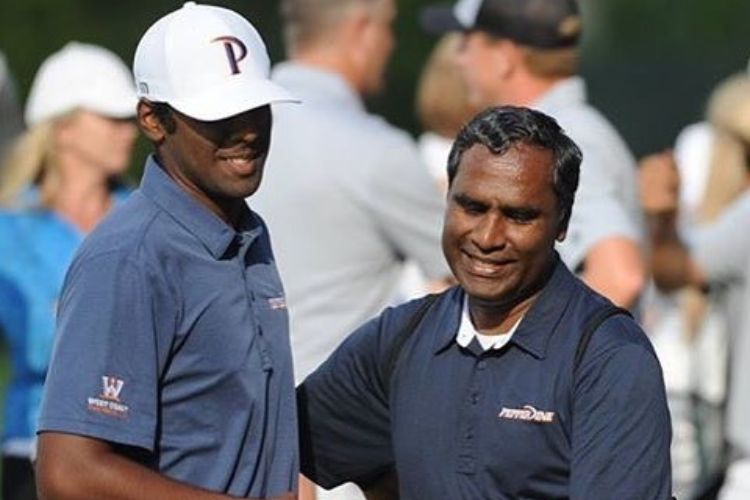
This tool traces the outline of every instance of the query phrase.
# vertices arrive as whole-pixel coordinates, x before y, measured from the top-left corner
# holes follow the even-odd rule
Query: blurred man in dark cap
[[[595,109],[587,103],[584,81],[578,76],[578,45],[582,29],[582,20],[575,0],[461,0],[452,6],[433,6],[422,12],[422,23],[427,30],[438,33],[460,31],[465,34],[460,62],[473,99],[478,106],[505,104],[535,107],[554,117],[582,149],[584,158],[577,204],[566,241],[558,246],[563,260],[591,286],[621,306],[633,307],[644,285],[645,273],[640,247],[642,239],[642,223],[638,200],[634,160],[627,146],[612,125]]]

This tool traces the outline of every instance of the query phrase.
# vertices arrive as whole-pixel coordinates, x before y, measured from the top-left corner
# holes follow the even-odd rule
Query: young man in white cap
[[[284,298],[264,222],[243,201],[258,189],[270,140],[271,120],[270,104],[295,100],[285,91],[268,80],[269,62],[263,41],[248,21],[230,10],[191,3],[157,21],[143,36],[135,53],[134,70],[139,98],[137,114],[140,127],[155,146],[155,154],[148,160],[140,189],[86,240],[70,268],[59,305],[57,340],[49,372],[39,427],[38,489],[44,498],[160,498],[205,499],[237,497],[293,499],[297,480],[297,441],[292,368]]]
[[[593,288],[621,306],[631,307],[635,305],[645,283],[645,268],[641,251],[643,236],[641,214],[638,201],[635,161],[626,144],[606,118],[586,101],[585,82],[578,75],[578,45],[582,29],[582,20],[575,0],[460,0],[452,6],[436,6],[424,10],[422,22],[427,30],[435,32],[459,31],[464,33],[464,44],[459,60],[474,103],[482,107],[502,104],[533,107],[553,116],[580,146],[583,153],[579,194],[566,241],[557,246],[563,260]]]

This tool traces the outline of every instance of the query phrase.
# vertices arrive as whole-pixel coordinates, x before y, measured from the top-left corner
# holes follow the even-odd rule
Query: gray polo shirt
[[[439,246],[444,202],[420,159],[415,143],[407,134],[366,111],[360,98],[339,75],[294,63],[284,63],[274,68],[273,79],[301,98],[304,105],[274,110],[274,136],[264,176],[264,190],[249,200],[250,206],[264,216],[268,224],[290,307],[292,343],[297,381],[301,380],[323,361],[346,336],[368,318],[380,312],[392,297],[405,258],[413,259],[430,279],[450,275]]]
[[[705,226],[700,227],[690,238],[692,253],[701,268],[705,272],[712,287],[712,292],[724,295],[722,302],[726,304],[731,350],[727,433],[729,442],[740,450],[746,457],[750,456],[750,397],[750,362],[750,286],[750,233],[747,229],[750,219],[750,189],[746,191],[728,207],[717,220]]]
[[[591,248],[603,239],[613,237],[625,237],[640,243],[644,242],[643,223],[638,197],[635,160],[624,141],[609,121],[586,101],[586,88],[582,77],[573,77],[561,81],[533,106],[553,117],[580,148],[583,154],[579,185],[566,240],[558,245],[558,250],[564,262],[573,270],[579,269]]]
[[[182,190],[152,159],[146,167],[141,188],[100,224],[83,243],[66,277],[59,308],[56,341],[46,383],[39,430],[72,433],[149,450],[146,465],[174,479],[200,487],[237,496],[269,497],[295,490],[297,471],[297,433],[288,325],[282,290],[263,221],[247,211],[241,232],[235,231]]]

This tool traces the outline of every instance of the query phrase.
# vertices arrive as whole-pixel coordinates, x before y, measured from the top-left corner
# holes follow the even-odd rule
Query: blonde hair
[[[698,211],[699,222],[707,222],[713,219],[745,189],[748,172],[747,154],[750,150],[750,77],[743,75],[737,75],[724,80],[710,96],[707,113],[708,119],[716,131],[709,168],[709,174],[703,198]]]
[[[75,117],[79,110],[74,110],[63,115],[37,123],[16,139],[9,149],[0,172],[0,206],[11,207],[19,206],[23,201],[22,197],[24,190],[33,185],[37,186],[39,190],[39,197],[35,200],[38,206],[50,208],[60,188],[61,177],[56,158],[55,131],[60,124]]]
[[[714,130],[714,138],[708,167],[709,171],[704,193],[697,210],[696,222],[703,224],[714,220],[745,190],[748,176],[748,153],[750,149],[750,77],[741,74],[730,77],[719,84],[711,95],[707,109],[707,117]],[[688,339],[694,339],[702,324],[710,302],[703,293],[688,287],[679,295],[683,318],[687,327],[686,332]]]
[[[447,138],[455,138],[462,126],[479,110],[470,104],[467,87],[455,62],[455,57],[461,43],[461,34],[448,34],[442,38],[433,50],[423,70],[418,84],[416,101],[417,113],[423,128]]]

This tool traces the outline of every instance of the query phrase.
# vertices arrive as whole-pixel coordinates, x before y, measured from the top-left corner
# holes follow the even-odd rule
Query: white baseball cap
[[[271,103],[300,102],[284,89],[270,80],[270,62],[265,45],[256,29],[241,15],[224,8],[187,2],[181,8],[161,18],[146,31],[136,48],[133,69],[138,97],[154,102],[165,102],[183,114],[202,121],[214,121],[230,117]]]
[[[120,58],[108,50],[98,46],[74,42],[70,42],[57,52],[48,57],[39,68],[34,78],[25,109],[25,120],[29,127],[48,119],[58,117],[76,109],[81,108],[114,118],[127,118],[135,115],[137,101],[130,71]]]

